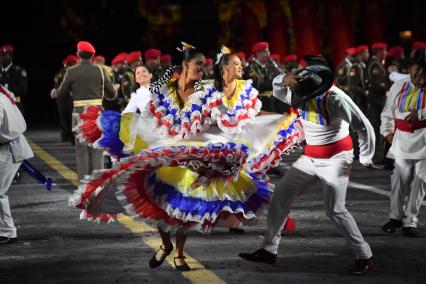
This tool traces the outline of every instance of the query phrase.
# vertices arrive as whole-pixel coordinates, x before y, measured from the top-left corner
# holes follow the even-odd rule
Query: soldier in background
[[[161,66],[160,61],[161,51],[157,49],[151,48],[147,50],[146,50],[144,54],[145,61],[145,65],[153,76],[151,83],[156,81],[162,76],[164,71],[163,70]]]
[[[282,73],[284,70],[284,65],[283,67],[281,60],[281,56],[277,53],[273,53],[275,54],[271,54],[271,58],[278,66]]]
[[[91,61],[96,51],[91,43],[84,41],[80,41],[77,45],[77,54],[80,59],[79,63],[72,67],[68,68],[61,84],[58,89],[53,89],[51,93],[51,98],[63,98],[72,95],[73,103],[73,117],[77,118],[84,110],[88,106],[102,106],[102,98],[111,101],[116,100],[116,94],[109,78],[104,69],[97,65],[92,63]],[[103,151],[90,147],[86,144],[81,144],[77,137],[75,141],[77,174],[79,179],[83,179],[85,175],[90,175],[93,170],[100,169],[104,167]],[[73,119],[73,126],[77,124],[77,119]]]
[[[169,54],[162,54],[160,57],[160,62],[162,70],[165,71],[171,67],[172,67],[172,56]]]
[[[101,66],[106,72],[111,80],[112,77],[112,68],[110,66],[106,65],[106,60],[104,56],[100,55],[95,55],[92,61],[92,62],[97,65]]]
[[[253,45],[252,50],[253,55],[254,53],[254,58],[250,65],[250,70],[248,75],[249,79],[253,79],[253,85],[259,92],[259,97],[262,102],[262,111],[282,113],[280,109],[285,109],[284,107],[280,108],[283,103],[278,100],[272,96],[272,80],[277,76],[283,73],[279,68],[276,62],[273,61],[270,55],[269,46],[268,42],[258,42]]]
[[[75,144],[74,137],[72,130],[72,114],[73,104],[71,96],[68,96],[61,99],[56,100],[57,105],[60,129],[61,138],[63,142],[68,141],[73,145]],[[69,55],[62,61],[63,65],[59,72],[55,75],[54,80],[54,89],[60,88],[59,87],[62,82],[65,75],[66,71],[69,67],[73,66],[78,63],[79,60],[77,56],[73,55]]]
[[[143,64],[142,53],[141,51],[131,51],[127,56],[127,62],[129,66],[129,71],[131,70],[134,75],[135,71],[136,67],[140,66]]]
[[[283,61],[284,59],[284,68],[286,72],[295,72],[298,70],[298,66],[297,55],[295,54],[290,54],[285,56],[284,55]]]
[[[111,110],[115,111],[120,112],[126,107],[132,92],[136,89],[136,84],[133,73],[127,63],[128,54],[123,52],[114,57],[111,63],[112,65],[112,78],[111,80],[115,90],[117,91],[117,100],[111,101],[103,99],[103,105],[106,110]]]
[[[352,64],[349,70],[348,79],[348,94],[362,111],[365,115],[368,107],[367,102],[367,90],[366,69],[367,65],[366,64],[369,59],[369,51],[367,45],[361,45],[356,48],[357,58],[356,62]]]
[[[14,47],[11,45],[5,45],[0,48],[0,83],[13,93],[15,96],[16,103],[20,111],[25,115],[23,103],[27,94],[27,82],[28,80],[26,71],[21,67],[13,63]]]
[[[336,84],[336,86],[343,90],[345,93],[349,94],[349,85],[348,80],[350,69],[355,61],[356,61],[356,48],[352,47],[351,47],[346,50],[347,55],[341,63],[340,63],[336,69],[335,75],[335,79],[334,80]]]
[[[376,134],[376,151],[375,160],[378,162],[383,162],[385,157],[384,152],[384,141],[383,136],[380,135],[380,128],[381,120],[380,116],[386,101],[386,94],[391,85],[387,71],[384,66],[387,53],[387,44],[379,42],[372,45],[372,52],[373,54],[367,67],[368,81],[368,94],[367,99],[369,107],[368,116]]]

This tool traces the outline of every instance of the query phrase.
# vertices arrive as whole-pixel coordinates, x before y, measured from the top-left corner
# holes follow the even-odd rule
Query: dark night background
[[[57,126],[56,104],[49,96],[55,73],[60,69],[62,60],[66,55],[75,53],[75,43],[80,40],[88,40],[94,44],[98,54],[105,55],[108,64],[113,56],[122,51],[144,50],[153,46],[176,56],[174,51],[180,40],[188,41],[206,53],[212,55],[217,46],[224,43],[236,49],[247,51],[253,40],[266,40],[272,42],[271,33],[280,28],[267,21],[271,18],[266,15],[266,23],[260,23],[257,32],[244,30],[248,25],[249,16],[244,7],[249,6],[263,5],[262,1],[183,0],[179,1],[144,0],[110,1],[102,0],[14,1],[2,1],[2,10],[0,38],[0,45],[11,44],[15,47],[14,62],[27,70],[29,81],[28,94],[24,103],[27,113],[27,122],[32,127],[37,127],[43,124]],[[351,26],[350,43],[354,45],[363,44],[370,44],[375,40],[385,41],[390,45],[402,45],[407,48],[416,40],[425,40],[425,0],[401,1],[333,1],[317,1],[301,0],[296,2],[298,6],[305,4],[313,5],[315,13],[315,24],[318,30],[320,52],[332,61],[336,61],[329,44],[330,38],[334,36],[330,29],[330,23],[327,18],[330,3],[338,3],[343,6]],[[286,44],[280,51],[287,54],[297,52],[297,27],[293,18],[293,24],[285,22]],[[371,25],[375,25],[375,17],[368,17],[372,3],[378,7],[381,18],[376,20],[381,22],[379,37],[371,34]],[[295,8],[294,0],[265,1],[267,14],[278,1],[285,12],[287,6]],[[239,13],[240,18],[232,16],[232,21],[225,22],[222,12],[228,8]],[[400,31],[413,31],[409,38],[401,36]]]

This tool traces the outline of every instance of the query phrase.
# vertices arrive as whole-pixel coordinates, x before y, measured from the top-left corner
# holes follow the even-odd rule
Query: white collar
[[[5,72],[6,72],[10,69],[13,64],[13,62],[11,62],[8,66],[4,67],[2,67],[2,71]]]
[[[352,66],[352,62],[346,57],[345,56],[345,61],[350,65],[348,66]]]
[[[264,65],[260,63],[257,59],[255,59],[253,60],[263,68],[266,68],[266,64],[264,64]]]

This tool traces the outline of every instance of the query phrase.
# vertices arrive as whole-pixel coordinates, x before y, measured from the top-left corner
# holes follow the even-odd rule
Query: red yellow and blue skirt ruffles
[[[118,115],[104,112],[98,117],[92,116],[101,132],[90,138],[91,143],[122,153],[122,158],[110,169],[95,171],[88,180],[83,180],[78,189],[69,200],[70,205],[83,209],[81,218],[102,222],[114,221],[120,213],[131,216],[136,220],[152,222],[163,230],[192,229],[207,232],[216,227],[238,227],[243,223],[250,222],[262,214],[271,197],[274,185],[268,181],[266,174],[267,169],[276,166],[282,155],[289,152],[303,140],[303,132],[299,121],[294,115],[287,117],[276,115],[255,117],[246,123],[239,133],[225,133],[213,125],[206,131],[182,140],[168,140],[143,126],[144,119],[136,114]],[[132,153],[131,157],[124,157],[125,153]]]

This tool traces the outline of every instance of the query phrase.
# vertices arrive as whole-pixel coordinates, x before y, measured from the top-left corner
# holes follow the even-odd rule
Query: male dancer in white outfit
[[[410,76],[394,83],[389,92],[386,103],[381,115],[381,133],[392,145],[387,155],[390,158],[395,159],[395,166],[391,181],[392,189],[390,199],[390,221],[385,224],[382,229],[388,233],[394,233],[396,229],[402,227],[403,235],[407,237],[418,237],[417,216],[426,192],[426,58],[424,50],[418,50],[409,67]]]
[[[11,184],[13,179],[23,160],[33,157],[33,153],[23,134],[26,129],[26,123],[19,109],[18,109],[14,95],[0,84],[0,244],[8,244],[16,242],[17,236],[16,228],[14,224],[10,209],[9,200],[6,194]]]
[[[370,246],[363,238],[354,219],[345,206],[346,193],[353,156],[352,142],[349,132],[349,125],[358,133],[360,149],[359,159],[362,165],[371,166],[374,153],[375,138],[373,128],[361,111],[343,91],[336,87],[331,87],[333,79],[331,70],[324,66],[315,65],[304,68],[295,74],[279,75],[274,80],[273,96],[300,109],[300,118],[304,131],[307,145],[303,154],[290,168],[275,189],[272,198],[267,217],[267,229],[265,233],[262,249],[252,253],[241,253],[240,257],[252,261],[275,263],[281,235],[282,225],[289,214],[290,208],[296,196],[312,184],[315,180],[319,180],[323,183],[325,210],[326,214],[343,235],[355,254],[356,259],[354,267],[348,272],[353,275],[363,274],[375,267]]]

